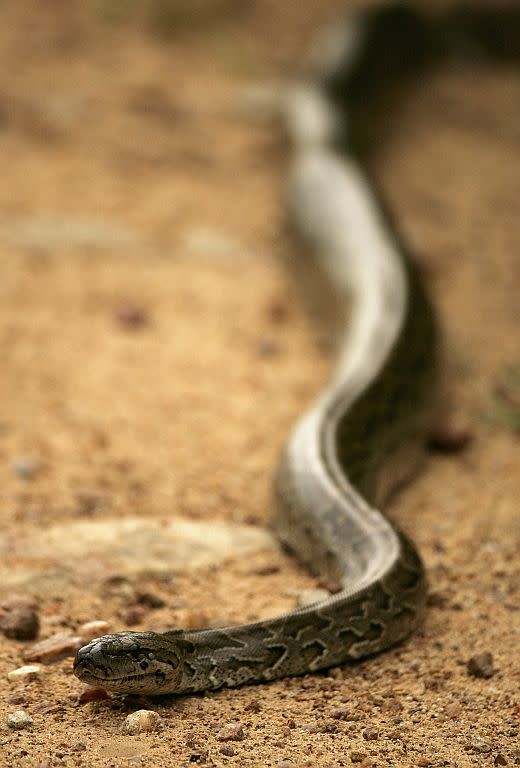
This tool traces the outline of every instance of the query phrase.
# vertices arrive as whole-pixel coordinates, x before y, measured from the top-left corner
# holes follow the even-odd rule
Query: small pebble
[[[103,688],[91,685],[86,685],[83,689],[78,698],[78,703],[87,703],[92,701],[105,700],[109,698],[109,692]]]
[[[320,726],[316,723],[307,723],[302,725],[302,730],[303,730],[309,733],[319,733],[321,730]]]
[[[325,733],[335,733],[338,731],[338,727],[337,723],[331,720],[330,721],[326,721],[322,724],[320,728],[320,732]]]
[[[148,317],[144,308],[135,304],[127,303],[119,306],[115,312],[115,320],[121,327],[130,330],[134,330],[139,329],[148,324]]]
[[[123,726],[123,730],[130,735],[135,735],[140,733],[156,731],[160,729],[162,721],[161,717],[156,712],[149,710],[138,710],[128,715],[125,720]]]
[[[487,679],[492,677],[497,672],[493,665],[493,658],[491,652],[486,652],[472,656],[467,663],[467,672],[474,677]]]
[[[142,606],[136,605],[125,609],[120,612],[120,616],[127,626],[134,626],[142,622],[146,614],[146,609]]]
[[[27,727],[32,725],[34,721],[29,714],[22,710],[18,710],[14,712],[7,715],[6,720],[7,726],[12,729],[17,730],[23,729]]]
[[[268,319],[274,324],[279,324],[283,323],[287,320],[289,313],[287,305],[281,301],[273,300],[266,308],[266,314]]]
[[[225,745],[220,748],[220,753],[226,756],[233,756],[235,755],[235,751],[233,747],[229,745]]]
[[[447,704],[445,708],[445,712],[447,716],[451,719],[459,719],[462,709],[461,705],[458,701],[454,701]]]
[[[296,595],[296,607],[301,608],[325,601],[330,597],[330,593],[326,590],[322,589],[309,589],[303,590]]]
[[[353,751],[355,752],[351,752],[350,757],[352,763],[360,763],[365,759],[365,755],[363,752]]]
[[[445,608],[447,604],[447,599],[445,595],[438,591],[430,591],[428,595],[427,594],[426,605],[430,607]]]
[[[85,643],[87,643],[94,638],[99,637],[110,632],[111,626],[109,622],[98,620],[93,620],[80,625],[77,630],[78,637]]]
[[[427,768],[431,763],[430,759],[428,757],[422,756],[417,759],[416,764],[420,768]]]
[[[430,433],[428,437],[428,446],[431,450],[448,454],[454,454],[463,451],[472,441],[473,435],[468,425],[462,421],[461,417],[453,415],[436,425]]]
[[[140,591],[136,593],[136,602],[141,605],[145,606],[151,609],[158,609],[164,607],[166,604],[165,600],[159,596],[153,593],[145,591]]]
[[[508,762],[506,758],[502,753],[498,753],[495,757],[494,760],[494,764],[497,765],[501,766],[505,766],[509,763]]]
[[[58,633],[41,641],[26,649],[22,654],[25,661],[37,661],[47,663],[57,661],[65,657],[74,655],[84,643],[79,636],[66,633]]]
[[[342,720],[347,719],[350,713],[349,709],[345,707],[338,707],[331,712],[331,717],[336,720]]]
[[[95,490],[87,489],[81,489],[76,494],[77,511],[78,515],[87,517],[93,514],[101,505],[103,501],[103,497]]]
[[[230,723],[225,725],[218,731],[217,736],[218,740],[223,741],[240,741],[244,740],[245,736],[242,726],[238,723]]]
[[[389,698],[384,701],[381,709],[382,713],[395,715],[403,710],[403,705],[398,699],[394,698]]]
[[[11,696],[8,700],[9,703],[15,705],[25,705],[27,702],[27,697],[21,694],[18,694]]]
[[[29,457],[19,457],[13,464],[13,472],[21,479],[27,481],[33,480],[40,468],[40,463],[37,459]]]
[[[474,737],[470,742],[471,748],[476,752],[485,754],[491,752],[492,747],[491,743],[487,740],[479,737]]]
[[[362,735],[365,740],[377,740],[379,736],[379,733],[377,729],[372,727],[367,727],[362,731]]]
[[[296,768],[296,765],[291,760],[287,759],[283,759],[276,764],[276,768]]]
[[[274,341],[270,339],[265,338],[259,340],[257,344],[257,350],[259,355],[266,358],[274,357],[280,354],[280,346]]]
[[[30,682],[39,679],[43,672],[43,667],[37,663],[33,665],[25,665],[9,672],[7,675],[8,680],[12,682]]]
[[[33,640],[38,636],[40,625],[39,615],[33,607],[26,606],[20,606],[5,610],[0,613],[0,629],[7,638],[19,640]]]

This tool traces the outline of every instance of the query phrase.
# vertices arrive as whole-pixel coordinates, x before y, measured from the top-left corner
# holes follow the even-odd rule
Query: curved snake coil
[[[328,387],[296,427],[283,454],[276,476],[276,510],[273,524],[281,541],[313,572],[340,583],[342,589],[323,602],[263,621],[221,629],[165,632],[122,632],[95,639],[78,652],[73,670],[80,679],[119,692],[178,694],[258,682],[314,671],[379,652],[406,637],[418,623],[426,592],[423,566],[414,546],[376,509],[414,470],[435,391],[436,335],[430,307],[417,274],[378,199],[366,168],[373,136],[379,132],[389,104],[395,102],[407,84],[438,63],[459,55],[506,61],[520,56],[520,10],[512,8],[472,10],[454,9],[428,17],[402,4],[358,13],[339,24],[322,49],[322,71],[288,92],[284,105],[294,149],[290,199],[292,215],[312,254],[313,264],[324,280],[329,298],[339,308],[343,328],[337,367]]]

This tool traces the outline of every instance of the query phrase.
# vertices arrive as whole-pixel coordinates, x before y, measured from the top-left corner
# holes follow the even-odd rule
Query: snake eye
[[[139,662],[139,665],[142,670],[144,670],[148,669],[149,665],[149,663],[145,660],[143,660]]]

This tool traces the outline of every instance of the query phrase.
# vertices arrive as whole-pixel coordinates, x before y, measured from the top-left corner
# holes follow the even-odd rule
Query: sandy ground
[[[284,223],[283,190],[286,150],[278,128],[243,92],[295,69],[308,39],[340,3],[203,2],[177,16],[172,33],[164,38],[129,4],[19,1],[4,4],[0,32],[0,151],[3,181],[0,190],[0,472],[3,569],[17,571],[17,540],[37,542],[51,526],[137,516],[156,527],[173,516],[205,524],[212,521],[261,529],[268,526],[271,472],[291,425],[323,383],[329,366],[327,346],[308,318],[282,262],[292,245]],[[459,71],[435,76],[404,109],[377,163],[382,184],[421,265],[437,307],[446,347],[446,378],[456,416],[474,436],[469,448],[454,456],[431,456],[421,477],[397,499],[390,514],[416,541],[427,565],[432,590],[423,628],[407,644],[357,666],[278,683],[168,701],[109,700],[78,704],[82,686],[71,674],[71,658],[49,664],[39,682],[10,682],[5,675],[21,665],[28,643],[0,635],[1,702],[0,757],[1,766],[263,766],[329,768],[351,765],[455,766],[520,764],[520,633],[519,496],[520,365],[519,78],[512,72]],[[111,629],[214,625],[266,616],[292,606],[296,591],[316,584],[286,556],[270,548],[245,558],[162,576],[117,574],[101,563],[99,573],[49,584],[37,556],[30,556],[34,577],[27,589],[0,586],[3,599],[20,592],[36,597],[43,638],[95,619],[109,622]],[[128,711],[145,707],[161,715],[162,730],[131,737],[121,730]],[[468,673],[467,660],[483,651],[492,653],[494,673],[484,680]],[[4,718],[19,709],[32,716],[32,726],[13,732]],[[160,597],[164,607],[141,605],[127,613],[138,589]],[[242,726],[239,740],[222,741],[220,731],[229,722]]]

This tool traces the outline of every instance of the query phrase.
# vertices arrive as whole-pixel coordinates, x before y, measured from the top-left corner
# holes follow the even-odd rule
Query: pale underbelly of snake
[[[276,473],[274,527],[281,541],[314,573],[335,581],[341,589],[325,601],[256,623],[217,629],[165,632],[122,632],[95,639],[77,653],[73,672],[82,680],[116,691],[150,694],[182,694],[249,683],[257,683],[319,670],[379,652],[408,636],[420,618],[426,590],[422,563],[413,545],[376,508],[415,468],[435,389],[436,337],[431,310],[416,271],[382,208],[364,166],[365,146],[377,112],[389,94],[424,70],[471,44],[489,57],[502,59],[519,54],[519,13],[502,11],[500,26],[488,42],[491,12],[452,11],[429,19],[402,4],[359,13],[337,26],[324,49],[322,73],[291,89],[284,103],[294,148],[290,193],[291,214],[343,319],[338,362],[332,381],[293,431]]]

